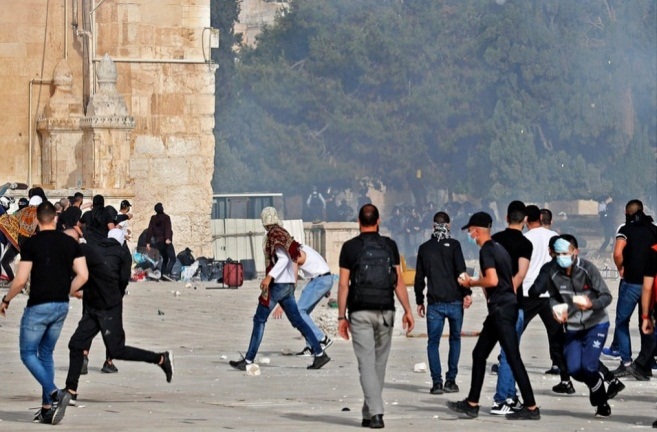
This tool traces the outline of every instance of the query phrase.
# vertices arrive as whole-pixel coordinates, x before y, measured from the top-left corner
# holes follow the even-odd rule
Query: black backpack
[[[397,282],[397,274],[394,264],[394,258],[392,250],[387,244],[385,238],[378,236],[362,236],[363,246],[353,273],[349,305],[351,310],[394,310],[394,299],[393,295]]]
[[[184,266],[188,266],[192,265],[195,261],[195,259],[193,255],[191,250],[189,248],[185,248],[185,250],[184,250],[177,255],[177,259],[180,260],[181,264]]]

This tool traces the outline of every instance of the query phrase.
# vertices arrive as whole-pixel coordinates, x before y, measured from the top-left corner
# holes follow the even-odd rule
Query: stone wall
[[[235,24],[234,32],[243,34],[243,42],[250,46],[255,44],[257,35],[259,35],[263,26],[273,24],[275,17],[287,3],[269,0],[242,0],[240,6],[239,22]]]
[[[197,255],[210,254],[210,216],[212,196],[211,183],[214,166],[214,68],[203,62],[209,57],[208,32],[203,29],[210,26],[210,0],[116,0],[101,2],[96,0],[95,25],[93,29],[96,63],[106,53],[115,61],[118,73],[117,87],[136,123],[129,137],[130,148],[125,189],[103,191],[114,196],[133,196],[134,230],[137,234],[146,227],[155,203],[161,202],[173,221],[174,243],[179,250],[189,245]],[[84,70],[86,36],[71,26],[73,1],[69,0],[2,0],[3,11],[0,15],[0,124],[0,151],[4,155],[0,168],[0,181],[28,181],[30,133],[33,135],[33,184],[41,183],[39,141],[35,127],[37,116],[41,115],[54,90],[50,83],[55,65],[66,56],[73,76],[73,96],[86,105],[85,95],[94,91],[84,88],[89,81]],[[90,0],[78,0],[78,29],[83,30],[83,7],[93,4]],[[63,184],[58,189],[76,188],[78,184]],[[30,117],[30,88],[32,92],[32,113]],[[96,192],[88,189],[84,195]]]

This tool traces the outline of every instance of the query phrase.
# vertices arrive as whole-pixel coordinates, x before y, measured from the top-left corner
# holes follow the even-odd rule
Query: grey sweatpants
[[[358,361],[361,385],[364,395],[364,402],[362,410],[362,419],[370,419],[373,415],[384,414],[384,406],[382,396],[387,362],[390,350],[394,320],[394,311],[357,311],[350,314],[350,329],[353,342],[353,348]]]

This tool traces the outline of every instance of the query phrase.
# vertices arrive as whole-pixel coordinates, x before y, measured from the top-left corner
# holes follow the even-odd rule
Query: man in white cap
[[[266,276],[260,285],[262,291],[253,320],[253,328],[248,350],[243,359],[228,362],[233,368],[246,371],[247,365],[253,363],[262,340],[267,319],[277,304],[280,304],[288,319],[294,328],[298,329],[309,344],[315,357],[313,362],[307,369],[319,369],[329,362],[330,358],[324,351],[313,331],[303,319],[300,313],[294,296],[296,279],[296,263],[300,256],[300,245],[283,227],[274,207],[265,207],[261,214],[262,223],[267,232],[264,248],[266,271]]]
[[[124,245],[124,236],[121,229],[115,228],[109,231],[106,239],[94,245],[81,245],[86,258],[89,271],[89,281],[82,287],[84,307],[83,315],[69,343],[70,360],[66,386],[73,400],[77,399],[78,384],[85,351],[90,345],[94,337],[100,332],[111,358],[117,360],[139,361],[158,365],[165,373],[167,382],[171,382],[173,374],[173,354],[169,351],[158,353],[126,345],[125,334],[122,323],[122,301],[130,276],[132,259],[129,250]],[[77,234],[73,229],[64,231],[75,238]]]

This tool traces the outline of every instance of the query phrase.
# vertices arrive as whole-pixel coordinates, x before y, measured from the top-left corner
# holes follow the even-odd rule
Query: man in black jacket
[[[459,275],[465,271],[466,267],[460,243],[450,236],[450,218],[446,212],[437,212],[433,218],[433,229],[432,238],[420,246],[418,252],[416,274],[414,286],[418,315],[427,318],[428,339],[427,352],[433,384],[430,394],[454,393],[460,391],[456,381],[461,344],[461,332],[464,308],[471,306],[471,290],[461,288],[457,282]],[[448,366],[444,388],[443,386],[439,347],[446,318],[450,324]],[[425,277],[428,285],[427,295],[428,305],[425,311],[424,299]]]
[[[154,208],[156,214],[151,217],[147,230],[146,239],[146,246],[150,251],[151,245],[151,238],[155,239],[155,246],[160,253],[162,260],[162,275],[166,277],[165,280],[170,280],[170,274],[176,259],[175,249],[172,243],[172,238],[173,234],[170,216],[165,213],[163,207],[162,203],[157,203]]]
[[[145,362],[159,365],[165,371],[167,382],[171,382],[173,374],[173,354],[169,351],[157,353],[125,345],[125,335],[122,323],[122,300],[130,278],[131,262],[130,252],[123,246],[124,238],[122,230],[116,228],[109,231],[108,238],[94,245],[83,245],[83,251],[87,260],[90,274],[88,283],[83,286],[84,313],[69,343],[70,361],[66,385],[67,389],[76,400],[79,377],[83,362],[83,353],[90,345],[93,338],[100,332],[110,355],[114,359]]]

